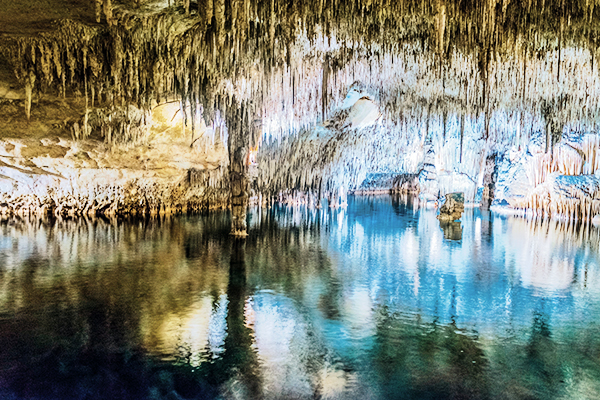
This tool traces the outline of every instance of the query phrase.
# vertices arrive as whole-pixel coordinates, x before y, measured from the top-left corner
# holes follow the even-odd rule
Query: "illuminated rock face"
[[[600,211],[600,188],[598,184],[597,171],[599,171],[598,148],[598,136],[594,134],[583,134],[579,132],[569,132],[561,135],[561,140],[547,154],[541,135],[537,135],[526,147],[507,152],[498,167],[498,180],[495,193],[495,204],[504,204],[538,216],[550,216],[568,220],[578,219],[588,221]]]
[[[179,109],[167,105],[156,108],[148,117],[148,127],[135,144],[125,144],[116,134],[109,143],[96,135],[77,139],[73,130],[68,138],[60,137],[49,124],[38,123],[38,132],[0,139],[0,218],[16,214],[46,216],[145,215],[164,214],[226,207],[229,195],[229,185],[227,179],[226,147],[210,127],[203,127],[198,138],[192,138],[183,132],[182,118],[175,111]],[[19,119],[13,119],[12,123],[15,130],[19,128]]]
[[[437,218],[441,221],[455,221],[460,219],[464,210],[464,197],[463,193],[449,193],[445,195],[445,200],[439,210],[440,212]]]
[[[228,186],[237,193],[228,201],[241,211],[253,194],[264,199],[343,197],[347,191],[359,190],[368,175],[417,176],[422,199],[435,200],[449,192],[462,191],[466,201],[475,203],[494,195],[490,159],[502,162],[516,152],[510,163],[524,165],[522,150],[541,133],[543,153],[535,163],[554,172],[554,152],[568,152],[561,143],[562,134],[572,126],[578,134],[595,134],[600,95],[598,61],[599,10],[589,1],[579,0],[559,3],[533,0],[529,2],[395,1],[320,2],[204,1],[135,1],[128,6],[98,0],[86,5],[81,17],[65,13],[51,30],[4,37],[0,41],[0,101],[12,101],[33,127],[43,118],[44,102],[51,98],[78,99],[77,116],[60,123],[63,130],[51,134],[80,141],[97,138],[108,144],[143,146],[147,114],[159,104],[178,102],[184,127],[191,139],[207,142],[204,127],[218,132],[223,143],[236,143],[217,164],[229,172]],[[535,182],[518,203],[505,199],[512,207],[536,210],[546,201],[532,191],[541,183]],[[251,148],[258,161],[258,179],[245,191],[246,161],[240,161]],[[593,174],[598,143],[592,142],[577,174]],[[586,218],[595,207],[580,206],[572,215]],[[573,206],[542,206],[559,212]],[[244,220],[242,212],[235,212],[234,222]],[[516,186],[526,186],[523,173]],[[0,23],[8,18],[0,13]],[[39,140],[49,132],[39,132]]]

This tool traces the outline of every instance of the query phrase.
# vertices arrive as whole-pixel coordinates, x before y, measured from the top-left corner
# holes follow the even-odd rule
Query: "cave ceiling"
[[[272,138],[327,120],[354,83],[379,104],[382,116],[393,126],[408,117],[450,112],[488,117],[497,111],[556,115],[563,120],[596,121],[600,91],[597,62],[600,13],[595,0],[527,1],[494,0],[398,1],[393,0],[251,1],[216,0],[116,1],[49,0],[32,2],[5,2],[0,12],[1,78],[25,90],[24,112],[29,116],[32,96],[85,97],[86,116],[93,107],[119,107],[130,105],[147,110],[161,102],[178,100],[207,121],[224,120],[229,129],[249,129],[255,143],[266,130]],[[481,136],[488,137],[488,124]]]

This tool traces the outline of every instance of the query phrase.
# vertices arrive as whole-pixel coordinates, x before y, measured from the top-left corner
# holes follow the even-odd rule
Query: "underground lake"
[[[506,216],[475,208],[466,208],[462,221],[450,225],[438,222],[435,210],[418,207],[418,201],[406,196],[349,196],[347,208],[274,207],[249,209],[248,237],[244,240],[231,236],[229,213],[120,220],[82,218],[69,220],[9,219],[0,223],[0,397],[4,399],[210,399],[215,398],[316,399],[591,399],[600,397],[600,229],[590,226]]]

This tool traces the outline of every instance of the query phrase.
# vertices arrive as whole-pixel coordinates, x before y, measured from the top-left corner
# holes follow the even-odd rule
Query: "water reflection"
[[[444,221],[440,220],[439,224],[444,234],[445,239],[450,240],[462,240],[462,225],[460,221]]]
[[[225,341],[225,352],[218,362],[223,364],[220,370],[228,373],[229,377],[235,381],[226,386],[231,397],[255,398],[259,397],[261,389],[261,377],[256,350],[254,349],[253,312],[251,304],[248,300],[251,294],[247,288],[245,252],[245,240],[233,238],[229,274],[228,292],[229,300],[227,311],[227,335]]]
[[[277,208],[251,213],[251,236],[242,242],[229,238],[227,214],[168,219],[136,220],[124,223],[102,220],[56,221],[13,220],[0,223],[0,398],[348,398],[352,399],[425,398],[541,398],[596,398],[600,396],[600,329],[599,231],[592,227],[579,227],[509,218],[469,209],[463,215],[460,238],[454,228],[441,229],[433,211],[419,210],[406,199],[383,197],[351,198],[347,211]]]

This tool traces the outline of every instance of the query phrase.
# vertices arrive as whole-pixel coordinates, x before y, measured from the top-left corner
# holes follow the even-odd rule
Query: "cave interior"
[[[314,1],[186,0],[5,1],[0,11],[0,215],[26,214],[83,215],[149,214],[232,208],[232,233],[245,235],[247,205],[280,203],[343,206],[348,193],[416,193],[422,205],[435,204],[448,193],[462,192],[466,203],[544,217],[590,222],[600,211],[599,67],[600,8],[597,0],[482,0],[322,0]]]

